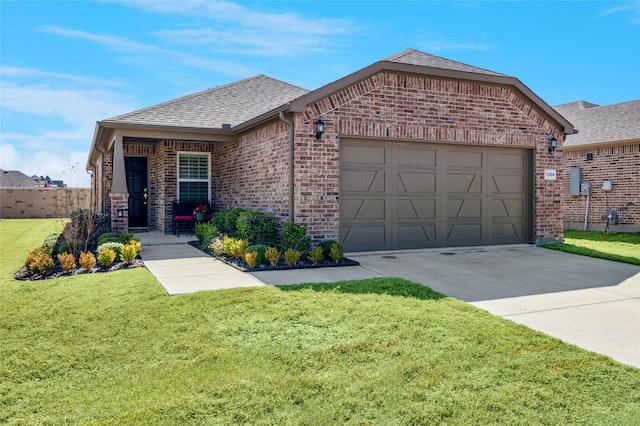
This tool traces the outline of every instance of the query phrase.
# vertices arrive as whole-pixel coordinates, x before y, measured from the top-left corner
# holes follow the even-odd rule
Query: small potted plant
[[[198,222],[201,222],[205,220],[206,214],[208,209],[206,205],[202,204],[201,204],[195,208],[193,212]]]

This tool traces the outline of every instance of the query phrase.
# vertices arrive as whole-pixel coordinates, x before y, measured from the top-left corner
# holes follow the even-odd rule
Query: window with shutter
[[[201,201],[210,200],[210,155],[207,153],[178,153],[178,190],[177,199],[185,201]]]

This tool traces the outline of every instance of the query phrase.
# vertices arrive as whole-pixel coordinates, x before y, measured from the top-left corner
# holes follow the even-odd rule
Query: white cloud
[[[112,36],[96,34],[84,31],[69,29],[53,26],[41,26],[40,30],[47,33],[95,42],[109,49],[128,55],[126,61],[130,63],[150,64],[154,67],[174,67],[181,64],[234,76],[245,76],[254,73],[250,68],[240,64],[216,60],[175,50],[171,50]],[[172,58],[168,62],[167,58]]]
[[[630,12],[631,16],[631,23],[635,25],[640,25],[640,0],[628,2],[622,5],[613,7],[603,11],[597,16],[604,16],[619,13],[619,12],[624,13]]]
[[[152,2],[146,1],[129,1],[123,4],[136,7],[149,11],[172,16],[199,17],[199,25],[190,21],[185,29],[158,31],[154,33],[172,43],[195,46],[207,46],[218,51],[263,56],[291,56],[303,53],[327,52],[339,45],[335,37],[361,31],[352,21],[345,19],[323,18],[316,15],[304,16],[293,13],[272,13],[255,10],[236,3],[201,1],[173,1]]]
[[[17,67],[1,67],[0,103],[3,123],[0,135],[0,167],[6,170],[18,170],[28,175],[49,176],[53,179],[62,179],[74,186],[89,186],[89,179],[84,170],[96,120],[107,118],[135,109],[129,97],[118,90],[128,85],[124,82]],[[73,164],[79,164],[72,173],[69,166]]]

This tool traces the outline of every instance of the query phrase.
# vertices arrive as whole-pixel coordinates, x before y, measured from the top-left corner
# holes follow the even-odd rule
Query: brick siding
[[[629,206],[627,210],[619,212],[620,225],[610,229],[621,230],[640,231],[640,173],[640,143],[626,145],[591,148],[585,147],[577,150],[565,151],[564,155],[565,171],[565,182],[563,194],[563,205],[565,225],[566,229],[583,229],[586,210],[587,196],[570,196],[569,167],[576,166],[582,169],[582,181],[591,183],[592,190],[591,195],[588,222],[588,230],[602,230],[605,224],[601,217],[610,208],[624,207],[629,202],[635,203]],[[606,193],[602,188],[603,180],[612,180],[612,190]],[[590,162],[587,158],[587,154],[592,154],[593,158]]]
[[[564,136],[559,127],[510,88],[486,83],[459,81],[399,73],[381,72],[310,105],[303,113],[287,114],[295,125],[294,190],[295,222],[307,224],[313,240],[339,238],[339,146],[341,137],[360,137],[407,141],[520,147],[534,150],[534,168],[534,239],[541,240],[562,238],[563,224],[561,201],[564,179],[562,157]],[[282,221],[288,220],[288,144],[288,125],[276,118],[241,135],[238,142],[218,142],[160,141],[148,154],[149,168],[151,206],[150,217],[159,231],[170,232],[172,203],[176,197],[176,154],[180,151],[211,152],[212,204],[217,210],[238,207],[261,210],[272,213]],[[319,117],[325,122],[325,133],[320,141],[315,139],[315,123]],[[111,158],[104,161],[104,188],[110,188]],[[558,147],[554,153],[546,152],[551,135],[558,139]],[[544,169],[554,169],[558,171],[556,180],[544,180]],[[125,157],[137,148],[125,143]]]

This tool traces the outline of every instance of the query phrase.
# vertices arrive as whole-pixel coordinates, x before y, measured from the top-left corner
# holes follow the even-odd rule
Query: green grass
[[[609,233],[593,231],[566,230],[564,233],[564,243],[545,246],[547,248],[587,256],[637,265],[640,265],[640,233]]]
[[[4,221],[0,221],[0,423],[9,425],[234,424],[268,425],[383,424],[594,424],[633,425],[640,416],[640,371],[578,348],[401,279],[383,279],[281,287],[260,287],[206,292],[170,297],[144,268],[31,282],[18,282],[11,278],[30,248],[39,244],[50,229],[50,221]]]

